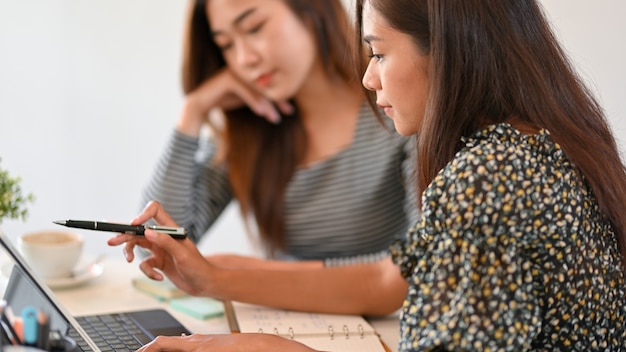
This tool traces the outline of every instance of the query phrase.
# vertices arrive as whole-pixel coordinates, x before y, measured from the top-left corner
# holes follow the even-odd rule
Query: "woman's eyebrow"
[[[248,17],[256,11],[258,9],[255,7],[249,9],[244,11],[239,15],[237,16],[233,22],[233,26],[238,26],[244,19]],[[213,37],[222,33],[222,31],[218,30],[212,32]]]
[[[366,35],[363,37],[363,41],[368,44],[371,44],[372,42],[379,41],[382,39],[378,37],[373,35]]]

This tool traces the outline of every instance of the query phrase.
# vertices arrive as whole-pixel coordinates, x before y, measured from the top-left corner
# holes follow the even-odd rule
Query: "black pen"
[[[74,228],[78,228],[92,230],[114,232],[139,235],[144,235],[145,229],[150,229],[159,232],[167,234],[176,239],[183,239],[187,237],[187,233],[185,229],[180,227],[153,226],[135,225],[131,225],[116,223],[82,220],[59,220],[53,222],[60,225]]]

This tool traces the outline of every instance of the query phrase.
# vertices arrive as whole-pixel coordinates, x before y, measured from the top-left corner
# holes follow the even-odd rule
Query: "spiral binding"
[[[346,339],[350,339],[350,330],[347,325],[343,325],[343,335]],[[358,331],[359,338],[364,338],[365,332],[364,327],[359,323],[357,327]],[[334,329],[332,325],[328,325],[328,334],[331,340],[333,340],[335,336]],[[288,330],[288,334],[289,338],[293,340],[295,337],[295,332],[293,328],[289,326]],[[277,328],[273,328],[274,334],[280,336],[280,334]],[[264,333],[263,329],[259,328],[257,333]]]

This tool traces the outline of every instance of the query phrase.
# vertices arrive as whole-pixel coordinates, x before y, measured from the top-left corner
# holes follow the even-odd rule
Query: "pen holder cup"
[[[49,351],[68,352],[74,352],[79,350],[77,346],[77,343],[71,338],[67,336],[66,335],[63,339],[64,348],[60,349],[49,349]]]
[[[52,330],[54,331],[50,331],[49,338],[46,345],[48,346],[47,351],[56,352],[71,352],[78,351],[77,342],[70,337],[63,335],[57,330]]]
[[[45,350],[39,348],[21,345],[12,345],[0,344],[0,352],[41,352],[45,351],[54,352],[75,352],[79,350],[76,343],[71,337],[65,336],[54,345]]]

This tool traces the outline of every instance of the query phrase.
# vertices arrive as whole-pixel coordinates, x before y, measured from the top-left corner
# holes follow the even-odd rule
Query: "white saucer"
[[[75,276],[63,278],[52,278],[44,280],[47,285],[52,289],[61,289],[79,286],[97,278],[102,275],[104,271],[104,267],[102,263],[93,263],[89,269],[76,274]]]

